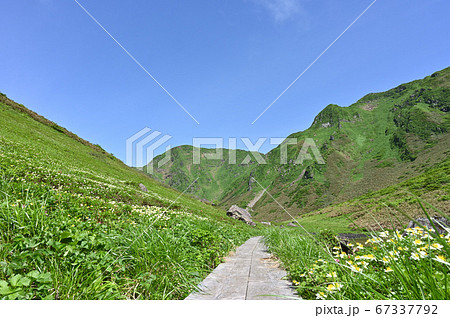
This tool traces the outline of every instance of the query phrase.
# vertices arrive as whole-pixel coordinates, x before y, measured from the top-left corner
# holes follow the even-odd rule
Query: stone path
[[[253,237],[237,249],[235,255],[227,258],[226,262],[221,264],[208,276],[198,286],[199,290],[189,295],[185,300],[216,300],[225,299],[248,300],[265,300],[269,299],[274,300],[283,300],[291,298],[297,298],[295,291],[290,281],[281,279],[286,276],[286,272],[278,267],[277,263],[267,251],[261,237]]]

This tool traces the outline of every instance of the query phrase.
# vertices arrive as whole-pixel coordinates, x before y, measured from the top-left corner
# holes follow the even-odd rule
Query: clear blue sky
[[[200,123],[199,126],[188,116],[89,18],[73,0],[1,0],[0,36],[2,43],[0,50],[0,91],[28,107],[125,160],[125,140],[137,131],[147,126],[173,136],[170,145],[191,144],[192,137],[248,137],[255,141],[259,137],[283,137],[309,127],[317,113],[331,102],[346,107],[368,93],[389,89],[401,83],[420,78],[450,65],[450,2],[446,0],[378,0],[254,125],[250,123],[374,0],[192,0],[188,1],[148,0],[123,1],[113,0],[77,0],[179,100]],[[271,147],[267,142],[261,151],[268,151]]]

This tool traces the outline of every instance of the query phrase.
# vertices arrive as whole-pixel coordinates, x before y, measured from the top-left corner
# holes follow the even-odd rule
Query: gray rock
[[[208,200],[203,198],[204,199],[200,199],[200,201],[206,204],[211,205],[212,205],[212,202]]]
[[[148,192],[148,190],[145,186],[145,184],[144,186],[141,182],[139,185],[140,189],[144,192]]]
[[[227,212],[227,216],[228,216],[235,219],[240,220],[252,226],[256,225],[252,220],[251,214],[245,209],[241,208],[236,205],[232,205]]]
[[[270,226],[271,224],[271,222],[260,222],[261,224]]]
[[[431,219],[439,234],[443,234],[449,232],[450,230],[450,221],[443,217],[439,217],[435,216],[436,217],[431,217]],[[425,218],[421,217],[419,218],[418,218],[414,221],[410,221],[408,225],[408,228],[413,228],[417,226],[420,226],[425,227],[428,229],[434,229],[433,226],[428,218]]]
[[[287,226],[292,227],[298,227],[298,225],[296,223],[292,222],[291,222],[287,224]]]

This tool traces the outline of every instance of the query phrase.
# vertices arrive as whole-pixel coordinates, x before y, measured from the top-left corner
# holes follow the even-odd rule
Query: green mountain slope
[[[157,182],[141,172],[127,166],[97,145],[93,145],[1,94],[0,99],[0,299],[123,299],[128,298],[151,299],[179,299],[185,297],[218,263],[227,252],[251,235],[248,226],[227,217],[223,211],[194,199]],[[149,192],[142,192],[140,183],[146,186]]]
[[[220,205],[227,207],[232,204],[248,205],[265,187],[271,196],[265,194],[253,205],[253,214],[257,220],[281,220],[289,218],[277,203],[289,209],[292,214],[299,215],[360,196],[371,191],[375,191],[421,174],[427,169],[447,159],[446,151],[450,148],[450,116],[448,112],[450,108],[450,67],[422,79],[404,84],[385,92],[369,94],[348,107],[329,105],[317,115],[311,127],[304,131],[292,134],[287,138],[296,138],[299,142],[295,145],[287,145],[288,164],[280,164],[281,145],[265,155],[267,165],[236,166],[233,180],[217,181],[213,172],[229,165],[226,161],[222,167],[211,168],[205,163],[201,169],[211,177],[197,183],[197,193],[210,200],[218,200]],[[320,165],[314,160],[307,160],[300,164],[294,163],[306,138],[313,139],[326,163]],[[172,179],[177,177],[178,171],[167,169],[163,166],[158,173],[170,177],[160,178],[170,185]],[[222,192],[201,191],[218,182],[222,182]],[[196,180],[184,170],[183,177],[187,180]],[[172,167],[180,165],[174,157]],[[179,158],[185,158],[189,155],[179,154]]]
[[[223,194],[232,192],[235,185],[246,181],[250,173],[256,166],[256,162],[250,157],[247,163],[242,164],[247,156],[252,154],[246,151],[240,150],[236,150],[234,155],[229,153],[233,151],[226,149],[219,149],[223,154],[223,159],[206,159],[206,156],[210,156],[215,154],[217,150],[202,148],[201,151],[200,164],[193,164],[193,147],[185,145],[171,149],[170,161],[160,168],[156,168],[152,176],[159,180],[164,181],[170,186],[177,189],[185,188],[197,179],[197,180],[188,191],[199,198],[211,201],[218,202],[222,199]],[[154,159],[155,165],[167,155],[163,154]],[[236,162],[236,164],[230,164],[230,156],[232,157],[231,162]]]

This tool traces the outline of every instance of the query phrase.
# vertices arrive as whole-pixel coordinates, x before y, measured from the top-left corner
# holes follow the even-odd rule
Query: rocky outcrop
[[[144,192],[148,192],[148,190],[145,185],[144,186],[141,182],[139,185],[140,189]]]
[[[249,203],[247,207],[248,209],[252,209],[256,203],[260,200],[266,190],[265,189],[263,190],[256,195],[255,198],[252,199]]]
[[[254,226],[256,225],[252,220],[251,214],[245,209],[241,208],[240,207],[236,205],[232,205],[227,212],[227,216],[228,216],[235,219],[240,220],[248,224],[249,225]]]
[[[424,218],[420,217],[422,218],[418,218],[414,221],[410,221],[408,225],[408,228],[413,228],[417,226],[422,227],[424,227],[431,230],[432,229],[436,228],[439,234],[443,234],[448,232],[449,230],[450,232],[450,221],[443,217],[431,217],[432,223],[430,221],[428,218]],[[432,222],[435,226],[433,228]]]

